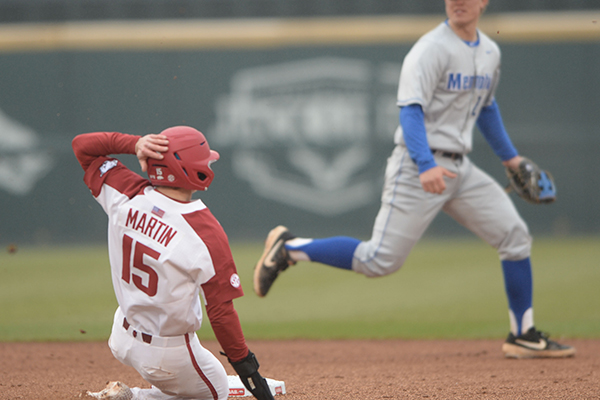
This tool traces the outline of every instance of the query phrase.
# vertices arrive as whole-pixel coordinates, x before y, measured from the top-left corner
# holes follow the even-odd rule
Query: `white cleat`
[[[85,397],[90,398],[105,400],[130,400],[133,398],[133,394],[130,388],[126,385],[118,381],[108,382],[106,388],[99,392],[93,392],[87,391]]]

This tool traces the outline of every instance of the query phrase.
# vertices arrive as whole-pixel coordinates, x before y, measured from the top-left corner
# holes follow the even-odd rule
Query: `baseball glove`
[[[556,197],[556,187],[552,175],[547,171],[541,169],[534,162],[524,156],[517,170],[506,168],[506,173],[510,184],[506,187],[506,191],[514,190],[520,197],[529,202],[535,204],[550,203],[555,201]]]

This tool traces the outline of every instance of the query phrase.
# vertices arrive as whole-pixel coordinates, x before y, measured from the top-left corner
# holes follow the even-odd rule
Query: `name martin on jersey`
[[[152,216],[150,216],[144,212],[130,208],[126,219],[125,226],[137,231],[154,240],[165,247],[167,247],[170,242],[178,232],[171,227],[171,226]]]
[[[492,78],[488,74],[484,75],[464,75],[460,72],[456,73],[451,72],[448,73],[447,86],[447,90],[454,91],[463,91],[475,89],[482,90],[490,90],[492,83]]]

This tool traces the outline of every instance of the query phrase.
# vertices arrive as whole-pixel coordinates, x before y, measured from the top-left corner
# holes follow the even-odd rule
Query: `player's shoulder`
[[[226,235],[222,226],[206,205],[200,200],[195,200],[194,204],[189,207],[185,212],[181,212],[182,217],[186,222],[196,233],[200,237],[204,240],[208,237],[218,238],[221,240],[226,239]]]
[[[451,54],[453,51],[453,47],[456,43],[456,38],[451,29],[445,21],[444,21],[431,30],[421,36],[413,46],[411,50],[411,53],[436,55]]]
[[[500,54],[500,48],[498,44],[489,36],[485,33],[480,30],[479,31],[480,45],[484,46],[487,50],[492,50]]]
[[[104,156],[95,158],[86,171],[84,177],[84,181],[91,191],[94,197],[98,197],[104,187],[110,187],[117,192],[130,198],[141,192],[146,187],[150,185],[150,182],[136,173],[130,170],[117,159]]]
[[[445,42],[452,37],[451,30],[445,21],[439,24],[434,28],[430,30],[421,36],[414,45],[427,46],[437,46]]]

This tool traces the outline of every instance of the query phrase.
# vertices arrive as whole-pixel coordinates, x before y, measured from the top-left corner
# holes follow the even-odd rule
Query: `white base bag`
[[[244,386],[240,379],[238,375],[228,375],[229,391],[229,398],[242,397],[248,397],[252,395]],[[265,378],[273,395],[286,394],[285,383],[282,381],[277,381],[269,378]]]

